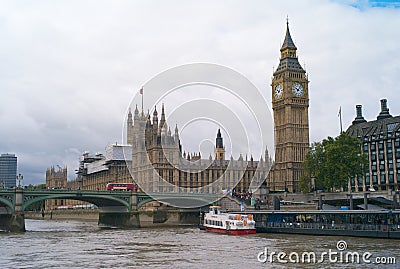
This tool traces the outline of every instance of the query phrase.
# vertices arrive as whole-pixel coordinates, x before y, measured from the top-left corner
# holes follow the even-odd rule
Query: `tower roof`
[[[283,58],[285,59],[281,59],[279,64],[275,72],[274,71],[274,75],[276,75],[284,71],[289,71],[306,73],[306,72],[299,63],[297,58]]]
[[[287,26],[286,33],[284,41],[280,50],[282,51],[286,49],[292,49],[297,50],[297,49],[294,43],[290,34],[289,25],[288,19],[287,21]]]
[[[223,139],[219,128],[218,130],[216,140],[216,148],[224,148],[223,145]]]
[[[287,20],[287,26],[286,33],[284,41],[280,50],[281,52],[281,56],[279,65],[276,70],[275,69],[274,75],[276,75],[282,72],[287,71],[306,73],[306,72],[302,67],[299,62],[297,57],[296,52],[297,49],[291,37],[289,29],[289,24]]]
[[[161,117],[160,124],[160,128],[164,128],[164,127],[166,128],[167,127],[165,118],[164,103],[162,103],[162,108]]]

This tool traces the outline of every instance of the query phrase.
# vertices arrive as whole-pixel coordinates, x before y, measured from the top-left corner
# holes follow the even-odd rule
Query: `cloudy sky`
[[[271,76],[279,61],[279,52],[285,33],[287,14],[289,18],[291,34],[298,49],[299,61],[308,72],[310,81],[310,142],[339,134],[338,109],[342,107],[344,129],[349,126],[355,115],[355,104],[362,104],[366,120],[374,120],[380,110],[379,99],[387,98],[391,115],[400,115],[399,87],[400,69],[400,4],[392,1],[335,1],[321,0],[271,1],[46,1],[2,1],[0,7],[0,153],[15,153],[18,157],[18,169],[25,177],[25,184],[45,183],[45,169],[53,165],[69,166],[69,179],[73,179],[80,155],[83,151],[102,152],[108,143],[122,142],[122,128],[130,101],[140,88],[155,75],[171,67],[196,62],[215,63],[229,67],[243,74],[261,91],[266,102],[271,105]],[[198,141],[181,141],[188,148],[196,148]]]

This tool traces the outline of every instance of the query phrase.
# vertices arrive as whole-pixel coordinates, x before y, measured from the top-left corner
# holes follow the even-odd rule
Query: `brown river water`
[[[367,238],[315,236],[274,234],[259,234],[243,236],[231,236],[204,232],[192,226],[157,228],[129,229],[106,229],[98,227],[96,222],[71,221],[63,220],[27,220],[26,221],[27,233],[10,233],[0,232],[0,268],[236,268],[400,268],[400,240],[371,239]],[[315,254],[315,260],[308,258],[311,252]],[[343,241],[339,252],[338,241]],[[343,243],[348,246],[343,249]]]

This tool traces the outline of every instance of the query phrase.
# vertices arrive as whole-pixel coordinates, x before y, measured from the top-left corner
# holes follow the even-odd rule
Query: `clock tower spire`
[[[297,49],[291,37],[289,29],[289,21],[287,18],[287,22],[286,25],[287,25],[285,38],[281,48],[281,53],[284,51],[289,50],[296,52]],[[283,55],[281,54],[281,58],[282,57]]]
[[[302,164],[309,149],[309,130],[308,109],[309,105],[308,84],[309,83],[306,72],[300,64],[297,57],[297,48],[294,43],[289,30],[289,23],[287,20],[286,27],[286,34],[280,52],[280,61],[278,66],[273,74],[272,83],[272,104],[274,119],[275,157],[275,164],[267,180],[271,190],[286,190],[291,192],[295,192],[299,191],[299,182],[300,178],[303,174]]]

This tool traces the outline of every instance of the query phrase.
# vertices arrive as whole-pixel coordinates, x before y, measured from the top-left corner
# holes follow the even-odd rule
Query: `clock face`
[[[292,91],[295,97],[301,97],[304,93],[304,89],[300,83],[296,82],[295,82],[292,87]]]
[[[277,84],[279,85],[276,85],[274,92],[275,97],[276,99],[280,99],[281,98],[283,93],[283,89],[281,84]]]

